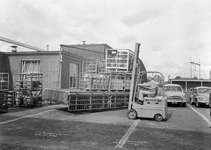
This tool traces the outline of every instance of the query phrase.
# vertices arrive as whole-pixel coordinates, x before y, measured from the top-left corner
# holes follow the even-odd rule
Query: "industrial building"
[[[106,60],[106,55],[107,49],[111,49],[113,48],[106,44],[88,44],[82,43],[84,44],[72,45],[60,45],[60,51],[28,51],[26,52],[22,51],[14,50],[10,52],[0,52],[0,72],[4,72],[9,73],[10,77],[10,87],[11,89],[15,86],[15,82],[19,79],[19,74],[28,73],[42,73],[43,75],[42,77],[43,89],[47,88],[56,89],[60,88],[63,89],[78,89],[81,75],[88,70],[85,70],[88,68],[87,63],[88,60],[96,60],[96,58],[99,60]],[[140,69],[146,70],[143,64],[140,59]],[[132,62],[128,62],[129,64]]]
[[[60,47],[62,51],[64,51],[77,55],[87,58],[98,59],[105,59],[106,54],[106,50],[108,49],[112,49],[113,48],[106,44],[86,44],[84,40],[83,43],[84,44],[72,45],[67,45],[61,44]]]
[[[202,79],[186,78],[181,78],[183,77],[180,78],[170,79],[170,83],[174,84],[178,84],[182,86],[181,87],[186,91],[189,91],[193,89],[194,87],[201,86],[206,86],[211,87],[211,79]]]

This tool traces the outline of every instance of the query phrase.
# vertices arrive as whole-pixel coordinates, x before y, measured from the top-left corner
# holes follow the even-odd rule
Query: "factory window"
[[[78,82],[77,83],[78,79],[78,65],[76,64],[70,63],[69,79],[69,87],[72,88],[72,87],[77,88]]]
[[[40,73],[40,60],[22,60],[21,63],[21,73]]]

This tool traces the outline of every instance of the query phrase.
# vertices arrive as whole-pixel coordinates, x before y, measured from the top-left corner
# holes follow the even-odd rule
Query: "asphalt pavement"
[[[152,150],[160,149],[165,150],[191,149],[210,150],[211,148],[211,130],[207,122],[202,117],[192,110],[189,106],[185,107],[171,106],[167,108],[173,111],[172,117],[165,121],[161,122],[157,122],[152,119],[140,118],[136,120],[129,120],[127,117],[127,109],[109,110],[86,112],[68,112],[66,105],[46,105],[46,106],[34,108],[15,108],[9,109],[9,113],[0,113],[0,150],[14,150],[18,149],[23,150],[90,150],[110,150],[114,149],[135,150],[143,149]],[[209,108],[198,108],[191,106],[207,118],[209,117]]]

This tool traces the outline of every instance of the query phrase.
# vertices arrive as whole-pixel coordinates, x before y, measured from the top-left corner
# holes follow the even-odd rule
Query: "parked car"
[[[167,98],[167,102],[168,104],[172,104],[183,105],[181,106],[186,107],[186,97],[184,92],[183,91],[182,87],[178,84],[165,84],[164,89],[165,87],[165,94]]]
[[[193,92],[190,97],[190,102],[192,105],[196,105],[196,107],[199,107],[203,105],[208,106],[209,106],[209,94],[211,90],[211,88],[209,87],[203,86],[199,86],[201,87],[195,87],[193,90]]]

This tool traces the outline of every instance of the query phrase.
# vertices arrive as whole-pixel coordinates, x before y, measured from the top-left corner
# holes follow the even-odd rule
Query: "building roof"
[[[84,47],[95,46],[106,46],[111,49],[113,48],[107,44],[103,43],[99,44],[72,44],[74,45],[70,44],[72,45],[66,45],[69,46],[79,47],[83,47],[86,48]],[[63,45],[62,43],[61,45]]]
[[[112,49],[112,47],[106,44],[85,44],[71,45],[66,45],[62,44],[59,46],[64,47],[66,47],[78,49],[88,51],[101,53],[105,53],[105,49]]]
[[[60,55],[60,51],[38,51],[40,52],[34,51],[22,51],[18,52],[5,52],[4,54],[11,56],[26,55]],[[66,56],[69,55],[76,57],[74,58],[79,58],[84,60],[88,59],[86,58],[69,52],[63,51],[62,50],[61,54]]]
[[[165,86],[181,86],[178,84],[165,84]]]
[[[172,81],[191,81],[196,82],[207,81],[211,82],[211,79],[201,79],[187,78],[182,78],[178,79],[169,79]]]
[[[59,54],[59,51],[38,51],[40,52],[36,51],[19,51],[15,52],[4,52],[8,55],[35,55],[36,53],[36,55],[51,54]]]
[[[5,54],[5,52],[1,52],[0,50],[0,54],[3,54],[1,55]]]
[[[131,50],[129,49],[106,49],[109,50],[114,50],[123,51],[127,51],[133,54],[135,53]]]
[[[207,88],[211,89],[209,88],[211,87],[203,86],[197,86],[199,87],[195,87],[194,89]]]

